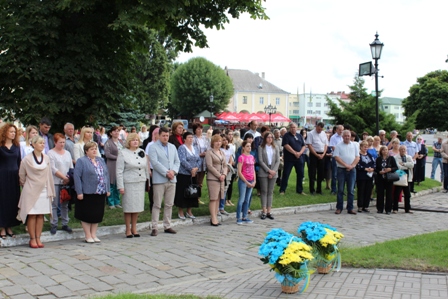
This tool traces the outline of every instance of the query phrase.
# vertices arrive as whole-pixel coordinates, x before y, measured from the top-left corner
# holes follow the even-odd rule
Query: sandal
[[[6,230],[6,235],[12,238],[15,238],[17,236],[11,231],[13,230],[9,230],[12,232],[8,232],[8,230]]]

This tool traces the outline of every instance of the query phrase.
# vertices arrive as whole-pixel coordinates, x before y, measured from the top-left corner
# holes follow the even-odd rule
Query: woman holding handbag
[[[175,206],[178,207],[178,217],[183,220],[187,219],[185,218],[196,219],[191,210],[193,207],[198,207],[198,198],[201,196],[199,187],[197,197],[193,198],[186,198],[185,193],[185,189],[192,184],[197,184],[197,175],[202,163],[198,148],[193,146],[193,134],[187,131],[183,135],[183,142],[185,143],[178,148],[178,154],[180,162],[180,165],[177,177],[176,192],[174,202]],[[186,209],[186,213],[184,215],[184,209]]]
[[[377,175],[376,179],[377,199],[377,212],[382,214],[385,209],[387,215],[391,215],[392,205],[392,195],[393,181],[388,180],[388,174],[394,173],[398,168],[396,161],[394,157],[389,156],[387,146],[381,146],[379,151],[379,155],[376,161],[376,171]]]
[[[405,208],[405,212],[410,214],[414,213],[409,210],[411,209],[410,202],[410,198],[411,196],[408,182],[412,182],[413,178],[413,171],[414,165],[413,160],[411,156],[406,154],[407,153],[407,149],[405,145],[400,145],[399,150],[400,154],[395,156],[396,163],[399,169],[406,173],[404,175],[404,179],[400,177],[400,180],[394,183],[395,188],[393,200],[393,213],[396,214],[398,213],[398,203],[401,191],[403,191],[404,196]]]
[[[60,202],[60,195],[61,189],[69,184],[70,180],[67,174],[70,168],[73,168],[73,162],[70,153],[64,149],[66,140],[64,135],[60,133],[57,133],[53,135],[55,147],[48,152],[48,157],[50,158],[50,162],[55,188],[55,196],[52,203],[52,213],[50,233],[53,235],[57,233],[58,221],[57,210],[60,203],[62,226],[62,230],[72,234],[72,229],[68,225],[69,220],[68,211],[68,207],[69,201]]]

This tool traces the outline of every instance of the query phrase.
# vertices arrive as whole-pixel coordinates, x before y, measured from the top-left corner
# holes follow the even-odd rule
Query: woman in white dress
[[[20,143],[21,159],[24,159],[25,156],[30,153],[34,150],[30,143],[30,142],[33,137],[38,135],[38,131],[37,127],[31,125],[27,127],[25,133],[25,141],[21,141]]]
[[[149,137],[149,131],[148,131],[146,126],[144,124],[141,128],[141,130],[138,134],[140,139],[140,142],[143,143],[143,141]]]
[[[140,144],[140,139],[137,133],[130,133],[127,137],[125,147],[118,154],[116,165],[116,179],[117,187],[122,197],[122,205],[124,214],[127,238],[140,237],[137,231],[137,224],[139,213],[144,210],[145,190],[145,185],[148,179],[149,183],[149,161],[147,158],[144,150],[139,148]]]
[[[40,240],[43,227],[44,218],[44,214],[51,214],[51,204],[55,194],[54,184],[49,157],[43,153],[45,146],[45,140],[40,136],[34,136],[31,142],[35,150],[26,156],[22,161],[19,172],[20,183],[23,187],[19,203],[19,214],[20,218],[27,226],[30,237],[29,246],[32,248],[43,248],[44,246]]]

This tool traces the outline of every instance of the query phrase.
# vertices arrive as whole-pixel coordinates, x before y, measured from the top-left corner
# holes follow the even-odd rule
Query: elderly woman
[[[368,142],[368,146],[367,151],[376,161],[376,159],[378,156],[378,151],[373,147],[374,139],[372,136],[367,136],[365,140]]]
[[[184,144],[179,147],[178,152],[180,163],[179,171],[177,176],[176,191],[174,202],[175,206],[179,209],[178,217],[183,220],[187,218],[195,219],[195,216],[192,214],[191,207],[198,207],[198,201],[196,198],[192,199],[185,198],[184,191],[190,184],[198,184],[197,179],[197,175],[202,164],[202,161],[199,154],[193,144],[193,135],[190,131],[183,134]],[[199,198],[201,193],[199,188]],[[186,209],[186,213],[184,215],[184,209]]]
[[[391,215],[392,205],[392,194],[393,182],[388,181],[386,175],[388,173],[395,172],[398,168],[396,161],[393,157],[389,156],[387,146],[381,146],[378,157],[376,160],[376,171],[377,175],[375,181],[376,179],[377,201],[377,212],[382,214],[385,209],[387,215]]]
[[[395,184],[394,187],[395,187],[393,201],[393,213],[396,214],[398,213],[398,204],[401,192],[403,191],[404,196],[405,208],[405,212],[412,214],[411,210],[410,201],[411,196],[408,182],[412,182],[413,178],[413,172],[414,164],[413,160],[411,156],[406,154],[407,153],[407,149],[405,145],[400,145],[399,150],[400,154],[394,156],[397,165],[399,169],[405,172],[407,176],[407,181],[406,179],[405,185],[401,185]]]
[[[68,225],[69,220],[68,211],[68,207],[69,201],[60,202],[60,192],[63,187],[69,184],[70,180],[67,174],[70,168],[73,168],[73,162],[70,153],[65,148],[65,144],[66,140],[64,135],[60,133],[57,133],[53,135],[55,147],[48,152],[48,155],[50,159],[51,167],[55,189],[55,196],[52,202],[52,213],[50,233],[53,235],[56,234],[58,225],[57,209],[60,203],[62,223],[62,230],[72,234],[72,229]]]
[[[225,157],[225,153],[221,150],[222,138],[218,135],[214,135],[211,139],[211,143],[210,145],[211,149],[207,151],[205,157],[207,168],[207,185],[209,192],[210,199],[209,208],[211,216],[210,223],[213,226],[217,226],[221,224],[218,221],[217,216],[219,208],[219,202],[221,198],[224,198],[224,184],[227,174],[227,165]]]
[[[104,214],[104,207],[106,198],[110,193],[110,187],[108,169],[103,159],[98,157],[98,148],[96,142],[87,142],[84,146],[85,156],[79,158],[75,165],[74,176],[75,189],[77,194],[77,198],[75,206],[75,218],[80,219],[85,235],[85,243],[102,242],[97,238],[97,234],[98,223],[102,222]]]
[[[381,147],[381,140],[379,136],[374,136],[373,138],[373,142],[372,147],[375,149],[379,156],[379,152]]]
[[[137,224],[139,213],[144,211],[145,191],[145,186],[149,180],[149,161],[144,151],[139,148],[140,144],[140,139],[137,133],[130,133],[127,137],[125,146],[126,147],[119,152],[116,164],[116,177],[117,187],[122,197],[123,210],[124,214],[127,238],[140,237],[137,231]]]
[[[25,141],[21,141],[20,143],[20,147],[21,157],[23,160],[25,156],[30,153],[34,150],[30,143],[31,139],[39,134],[38,131],[37,127],[31,125],[27,127],[25,133]]]
[[[110,209],[121,208],[120,201],[120,195],[117,188],[116,181],[116,163],[118,156],[119,151],[123,149],[124,145],[123,141],[119,138],[120,132],[120,127],[114,125],[109,131],[109,138],[105,144],[104,151],[105,149],[105,155],[109,172],[110,188],[110,195],[107,199],[107,203]]]
[[[370,212],[368,208],[369,208],[373,185],[373,176],[375,169],[375,159],[372,154],[368,152],[368,141],[364,140],[360,142],[360,159],[356,167],[357,198],[358,213],[365,212]]]
[[[271,210],[273,198],[273,192],[275,184],[277,177],[277,173],[280,162],[280,149],[275,146],[274,139],[274,135],[270,132],[266,132],[263,137],[263,140],[261,144],[258,149],[259,166],[259,170],[258,177],[260,181],[262,213],[261,212],[260,218],[263,220],[267,218],[273,220],[274,218],[271,213]]]
[[[206,152],[209,146],[208,140],[203,134],[203,128],[202,124],[198,123],[194,123],[192,127],[193,133],[193,146],[201,159],[201,163],[200,163],[196,178],[197,184],[202,188],[206,170],[205,158]],[[199,196],[198,201],[199,204],[204,204]]]
[[[184,126],[182,122],[174,122],[172,126],[172,135],[170,136],[168,141],[174,145],[175,145],[176,149],[177,149],[184,143],[182,135],[183,134]]]
[[[81,130],[80,137],[78,141],[74,146],[74,160],[76,161],[80,158],[84,156],[84,145],[88,142],[93,141],[93,138],[94,130],[92,127],[84,126]],[[99,151],[98,150],[97,156],[99,157],[101,156]]]
[[[18,210],[18,204],[20,196],[19,175],[19,169],[21,162],[19,139],[16,126],[10,123],[5,123],[0,129],[0,218],[1,238],[5,240],[7,236],[16,237],[10,227],[16,226],[20,223],[16,218]]]
[[[35,150],[26,156],[22,162],[19,171],[20,183],[23,187],[18,206],[20,218],[27,226],[30,237],[29,246],[32,248],[43,248],[44,246],[41,242],[40,238],[42,233],[44,218],[44,214],[50,214],[52,200],[55,196],[54,182],[51,170],[50,158],[43,153],[45,148],[45,140],[40,136],[34,136],[31,142]]]

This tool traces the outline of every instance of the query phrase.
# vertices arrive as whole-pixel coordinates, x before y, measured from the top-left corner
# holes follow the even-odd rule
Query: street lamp
[[[212,113],[214,97],[213,95],[214,94],[210,95],[209,100],[210,98],[210,120],[209,124],[211,127],[212,123]]]
[[[269,114],[269,127],[271,124],[271,115],[276,113],[276,108],[277,110],[276,106],[272,106],[270,103],[268,106],[265,106],[264,110],[266,114]]]
[[[376,134],[379,134],[379,109],[378,88],[378,60],[380,59],[382,51],[384,44],[379,41],[378,37],[378,33],[375,34],[375,39],[370,45],[372,57],[375,61],[374,67],[375,77],[375,86],[376,108]]]

